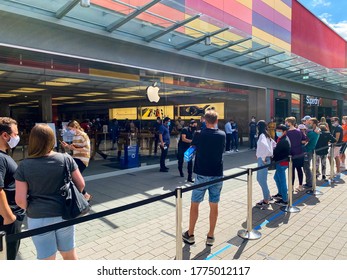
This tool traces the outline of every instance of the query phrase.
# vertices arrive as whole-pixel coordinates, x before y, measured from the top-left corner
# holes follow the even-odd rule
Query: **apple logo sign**
[[[146,90],[148,99],[150,102],[154,102],[156,103],[158,102],[160,98],[159,93],[160,88],[159,87],[158,88],[156,83],[154,83],[154,84],[148,87],[147,88]]]

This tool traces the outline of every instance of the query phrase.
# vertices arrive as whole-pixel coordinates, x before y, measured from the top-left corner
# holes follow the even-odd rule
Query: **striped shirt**
[[[73,139],[73,143],[74,147],[79,148],[84,148],[80,150],[73,150],[73,158],[79,159],[87,166],[88,166],[90,158],[90,140],[88,136],[85,132],[79,131],[74,135]]]

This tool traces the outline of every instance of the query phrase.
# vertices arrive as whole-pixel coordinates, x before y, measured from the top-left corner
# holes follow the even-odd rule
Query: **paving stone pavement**
[[[299,213],[285,213],[274,203],[267,209],[252,208],[253,218],[253,226],[263,235],[257,240],[244,240],[237,235],[239,230],[246,228],[247,210],[247,179],[245,175],[224,182],[219,209],[219,215],[215,235],[215,245],[211,247],[204,245],[208,227],[209,208],[206,196],[200,207],[200,213],[195,232],[196,244],[189,246],[183,243],[183,259],[242,260],[319,260],[347,260],[347,218],[345,214],[347,210],[346,201],[346,175],[342,174],[340,180],[330,187],[327,182],[317,181],[317,187],[323,194],[319,196],[310,195],[303,192],[293,194],[293,204],[300,209]],[[79,259],[96,260],[174,260],[176,253],[175,196],[160,201],[98,219],[76,225],[76,240]],[[146,166],[139,168],[109,172],[102,169],[85,177],[87,190],[93,195],[92,212],[97,212],[128,204],[172,191],[178,186],[191,186],[178,174],[176,161],[168,162],[170,169],[168,173],[160,173],[158,165]],[[224,155],[224,174],[229,175],[256,166],[255,151],[243,150],[238,153]],[[29,260],[37,259],[31,238],[24,238],[21,243],[18,259]],[[187,229],[188,223],[191,192],[185,192],[183,196],[183,230]],[[253,175],[253,205],[262,198],[261,189],[256,180],[256,174]],[[268,181],[271,194],[278,193],[273,178],[274,171],[269,171]]]

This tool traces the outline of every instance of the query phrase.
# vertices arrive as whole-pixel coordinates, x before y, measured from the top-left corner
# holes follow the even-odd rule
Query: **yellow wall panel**
[[[118,78],[128,80],[139,81],[140,79],[138,75],[131,74],[127,73],[116,72],[112,71],[104,70],[89,68],[89,75],[107,77]]]
[[[193,28],[200,31],[200,32],[187,28],[185,30],[187,35],[189,35],[195,37],[199,37],[203,35],[203,33],[216,31],[216,30],[220,29],[220,28],[214,25],[210,24],[209,23],[199,19],[197,19],[185,25],[187,27]]]
[[[261,0],[265,3],[277,11],[285,16],[289,19],[291,19],[292,13],[292,9],[281,1],[277,0]]]
[[[252,9],[252,1],[254,0],[236,0],[236,1],[249,8],[250,9]],[[224,0],[227,1],[229,0]]]
[[[261,38],[262,40],[274,45],[290,52],[291,50],[291,45],[286,42],[275,37],[255,27],[252,27],[252,32],[254,37]]]

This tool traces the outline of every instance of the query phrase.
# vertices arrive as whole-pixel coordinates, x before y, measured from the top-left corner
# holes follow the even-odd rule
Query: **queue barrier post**
[[[295,213],[300,212],[300,208],[296,207],[297,206],[292,206],[293,198],[293,186],[292,182],[293,166],[292,156],[289,156],[288,171],[288,204],[287,206],[283,206],[282,205],[281,210],[285,212]]]
[[[312,160],[312,190],[309,190],[305,193],[312,195],[321,195],[324,194],[316,189],[317,179],[316,175],[317,175],[316,169],[317,159],[316,151],[314,149]]]
[[[251,240],[261,239],[261,233],[258,231],[253,229],[252,222],[252,176],[253,170],[250,168],[248,168],[247,181],[247,229],[240,230],[238,233],[238,236],[244,239]]]
[[[334,151],[335,145],[333,144],[331,144],[330,151],[330,184],[332,188],[333,186],[335,181],[334,178],[335,177],[334,170]]]
[[[6,236],[6,232],[2,231],[0,231],[0,260],[7,260],[7,253],[6,242],[5,238]]]
[[[175,197],[176,195],[176,256],[175,260],[182,260],[183,255],[182,240],[182,187],[177,187]]]

